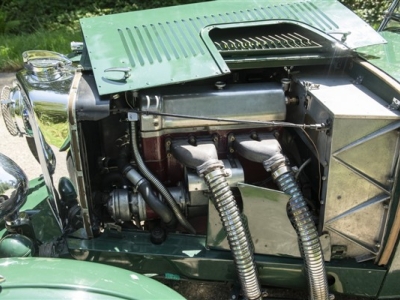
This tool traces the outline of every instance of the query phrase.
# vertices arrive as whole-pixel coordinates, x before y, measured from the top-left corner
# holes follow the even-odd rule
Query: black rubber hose
[[[172,227],[176,224],[176,220],[175,216],[169,207],[158,198],[156,196],[153,191],[152,187],[149,181],[143,177],[134,169],[130,166],[127,166],[124,170],[124,174],[127,178],[127,179],[133,183],[138,191],[142,196],[145,201],[156,214],[159,215],[162,220],[168,227]]]
[[[154,185],[167,202],[174,213],[179,223],[191,233],[195,234],[196,232],[192,225],[189,223],[183,215],[178,205],[173,197],[170,193],[164,186],[150,171],[145,164],[140,154],[136,134],[136,126],[135,122],[131,122],[131,130],[132,148],[133,152],[138,168],[143,175]]]
[[[140,194],[141,194],[145,201],[150,207],[153,210],[157,213],[165,224],[169,227],[174,226],[176,223],[176,219],[173,214],[172,212],[167,205],[162,202],[156,197],[152,191],[150,183],[146,180],[143,180],[137,188]]]

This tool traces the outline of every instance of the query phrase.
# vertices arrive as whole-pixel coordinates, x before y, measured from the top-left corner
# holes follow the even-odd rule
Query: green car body
[[[0,216],[4,219],[0,252],[1,294],[12,298],[23,297],[29,288],[30,297],[104,299],[177,299],[181,296],[164,285],[139,273],[166,283],[192,284],[196,287],[213,286],[212,298],[224,297],[215,292],[229,282],[227,296],[257,299],[266,296],[264,288],[275,287],[301,290],[297,298],[328,299],[330,294],[363,296],[378,299],[399,299],[400,286],[396,283],[400,272],[399,232],[400,228],[400,184],[399,169],[400,87],[396,56],[396,32],[376,32],[341,4],[332,0],[300,1],[228,1],[220,0],[180,6],[82,19],[83,45],[74,44],[74,53],[68,57],[48,51],[28,51],[23,54],[26,67],[17,73],[15,86],[3,88],[1,103],[3,118],[11,135],[25,135],[30,149],[41,166],[43,175],[30,181],[28,187],[22,170],[1,155]],[[56,161],[51,144],[66,152],[66,162]],[[54,182],[54,173],[65,163],[67,170],[59,182]],[[194,295],[182,292],[189,299]]]
[[[360,54],[366,58],[370,62],[397,80],[400,78],[399,67],[399,60],[396,54],[400,46],[399,33],[400,26],[399,13],[399,7],[397,1],[394,1],[392,5],[389,9],[385,18],[378,30],[383,38],[388,42],[386,44],[373,46],[359,49]]]
[[[185,299],[177,293],[153,280],[142,275],[117,268],[95,263],[91,263],[71,260],[26,257],[24,258],[9,258],[1,259],[0,263],[2,275],[1,294],[3,299],[23,299],[27,298],[34,299],[150,299]]]

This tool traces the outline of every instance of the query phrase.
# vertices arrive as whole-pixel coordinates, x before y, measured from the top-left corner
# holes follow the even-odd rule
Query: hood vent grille
[[[252,37],[242,38],[231,40],[232,39],[227,40],[213,41],[219,51],[223,52],[224,51],[234,50],[235,51],[240,50],[244,50],[271,49],[269,50],[278,49],[285,49],[304,48],[309,49],[316,48],[320,48],[321,45],[312,40],[301,35],[297,33],[286,33],[288,34],[258,36]]]
[[[291,24],[280,24],[273,24],[258,26],[254,26],[238,28],[219,28],[213,29],[210,33],[210,37],[215,46],[223,56],[233,55],[254,54],[274,54],[314,52],[322,51],[324,42],[322,38],[313,32],[302,27]]]

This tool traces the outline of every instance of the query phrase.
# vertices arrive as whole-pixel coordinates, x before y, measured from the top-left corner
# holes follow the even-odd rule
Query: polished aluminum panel
[[[203,86],[183,86],[145,91],[140,95],[140,106],[142,111],[149,112],[153,111],[165,114],[171,114],[210,118],[219,118],[254,121],[275,121],[284,120],[286,116],[286,104],[284,94],[281,85],[274,83],[232,84],[223,85],[223,87]],[[190,128],[191,132],[196,131],[206,130],[210,128],[231,125],[235,123],[210,120],[193,119],[189,118],[179,118],[165,115],[161,116],[149,115],[142,115],[141,122],[141,132],[158,131],[171,129],[178,130],[181,128]],[[254,124],[235,124],[236,127],[250,126],[253,128]]]
[[[322,190],[321,231],[328,231],[331,235],[332,247],[344,246],[346,250],[345,256],[354,257],[359,261],[375,258],[379,253],[386,220],[388,205],[392,197],[393,178],[399,151],[399,136],[397,130],[400,126],[400,112],[388,109],[388,104],[361,84],[344,75],[340,76],[308,76],[304,74],[298,79],[302,82],[309,82],[305,106],[310,118],[316,122],[325,122],[329,119],[332,125],[328,134],[322,132],[317,134],[313,133],[314,141],[317,145],[321,163],[324,167]]]
[[[241,183],[238,186],[242,197],[243,205],[243,211],[252,239],[254,246],[254,253],[259,254],[282,255],[287,256],[300,257],[300,254],[297,235],[287,215],[286,207],[289,200],[290,196],[282,192]],[[212,248],[230,250],[226,237],[226,234],[217,211],[212,203],[209,204],[209,215],[207,241],[207,245]]]

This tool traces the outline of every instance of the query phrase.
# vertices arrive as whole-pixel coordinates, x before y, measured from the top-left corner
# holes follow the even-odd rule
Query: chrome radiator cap
[[[72,62],[68,58],[63,55],[56,52],[49,51],[43,50],[29,50],[31,51],[26,51],[22,54],[25,68],[32,79],[37,82],[49,82],[58,80],[64,78],[65,76],[69,77],[73,75],[72,68]]]

